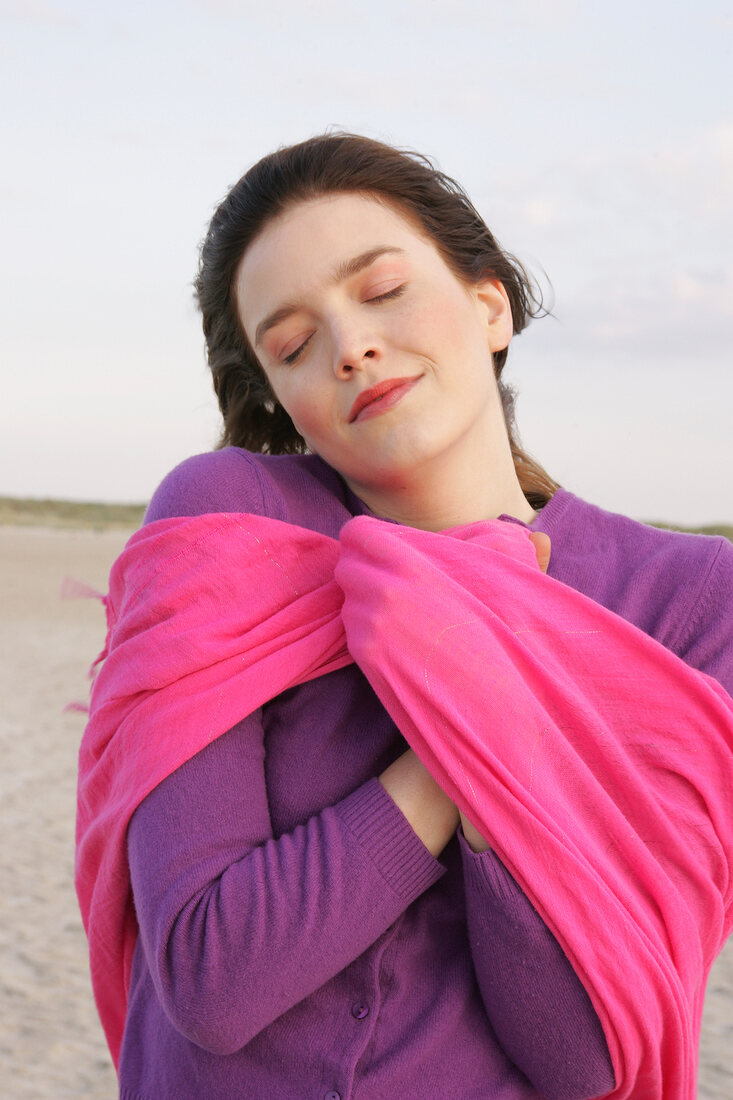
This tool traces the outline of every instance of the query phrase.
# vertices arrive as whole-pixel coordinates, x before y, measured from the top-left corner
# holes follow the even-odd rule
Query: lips
[[[384,405],[385,409],[397,403],[401,398],[420,379],[413,377],[404,377],[385,380],[361,392],[353,403],[349,416],[349,423],[353,423],[363,415],[365,410],[371,410],[375,414],[381,405]]]

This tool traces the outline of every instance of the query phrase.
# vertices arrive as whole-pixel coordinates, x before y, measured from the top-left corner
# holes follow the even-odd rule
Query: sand
[[[2,1092],[13,1100],[45,1100],[68,1097],[108,1100],[116,1095],[116,1080],[92,1001],[87,966],[86,944],[73,891],[73,835],[76,757],[84,718],[62,710],[67,701],[86,697],[86,670],[103,641],[103,610],[97,601],[63,601],[57,598],[63,576],[71,575],[103,589],[110,563],[123,546],[129,532],[0,527],[0,687],[4,704],[0,723],[3,763],[0,791],[4,825],[0,867],[0,994],[4,1024],[0,1036],[0,1061],[4,1067]],[[700,1097],[704,1100],[729,1100],[733,1095],[733,939],[715,964],[708,989],[701,1054]]]

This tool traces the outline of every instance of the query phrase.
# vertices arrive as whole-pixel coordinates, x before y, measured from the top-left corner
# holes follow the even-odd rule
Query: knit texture
[[[124,832],[133,810],[157,783],[237,721],[244,695],[254,706],[291,686],[349,662],[341,625],[341,596],[332,571],[347,594],[344,615],[349,645],[398,723],[447,790],[490,840],[552,927],[590,991],[606,1029],[621,1097],[692,1097],[694,1085],[694,1049],[704,975],[729,925],[730,812],[721,792],[730,789],[730,703],[717,683],[698,674],[622,620],[538,572],[527,535],[514,524],[483,524],[437,537],[364,518],[347,523],[338,545],[323,537],[272,521],[234,515],[155,523],[133,539],[112,574],[107,658],[97,681],[80,766],[78,889],[90,940],[93,979],[111,1043],[119,1045],[135,933],[124,850]],[[230,580],[247,562],[247,600],[233,600],[211,576],[213,560]],[[624,976],[639,972],[649,980],[630,997]],[[705,862],[690,847],[690,836],[704,836]],[[176,731],[150,747],[149,728]],[[699,730],[693,768],[685,735]],[[591,932],[602,912],[605,948]],[[618,950],[627,956],[619,982]]]

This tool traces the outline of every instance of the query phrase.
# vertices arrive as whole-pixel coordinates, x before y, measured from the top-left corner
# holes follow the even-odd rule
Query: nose
[[[342,321],[332,325],[333,353],[333,369],[337,377],[347,378],[356,370],[362,370],[369,361],[379,358],[379,344],[373,332],[366,330],[357,322]]]

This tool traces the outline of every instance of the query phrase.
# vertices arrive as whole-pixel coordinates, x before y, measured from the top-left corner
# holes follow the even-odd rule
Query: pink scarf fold
[[[361,516],[346,524],[338,541],[277,521],[246,515],[212,515],[153,523],[133,537],[111,572],[105,660],[93,686],[90,719],[80,751],[76,887],[89,939],[93,987],[113,1058],[118,1062],[136,933],[125,847],[126,827],[135,808],[160,781],[242,717],[286,689],[356,660],[419,757],[506,863],[565,950],[600,1015],[613,1061],[619,1099],[692,1100],[695,1093],[696,1055],[705,979],[731,925],[733,828],[733,704],[717,682],[693,670],[635,627],[540,572],[525,529],[495,521],[435,535]]]

